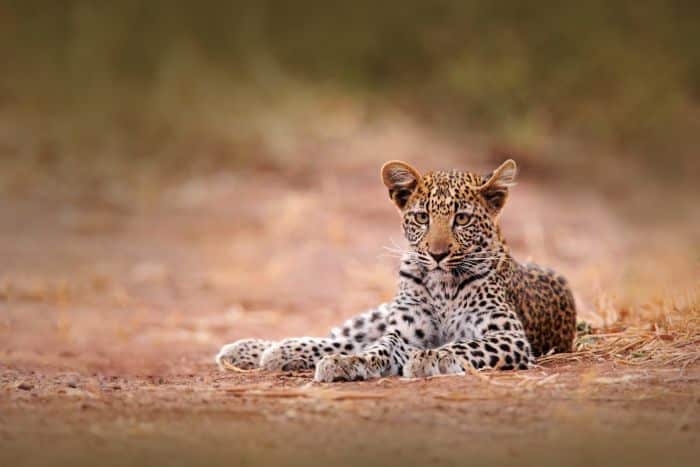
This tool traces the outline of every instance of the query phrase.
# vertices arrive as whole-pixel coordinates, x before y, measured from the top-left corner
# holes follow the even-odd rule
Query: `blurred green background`
[[[472,0],[345,2],[328,0],[270,1],[135,1],[27,0],[0,2],[0,94],[0,156],[26,167],[38,163],[75,172],[77,166],[89,171],[112,171],[114,160],[137,160],[177,167],[289,163],[275,156],[280,138],[314,138],[328,116],[350,111],[370,126],[376,115],[400,115],[452,139],[472,134],[488,148],[502,148],[549,163],[606,166],[607,161],[629,161],[675,181],[696,171],[700,128],[700,2],[679,0],[566,2],[545,0],[535,2]],[[192,141],[209,142],[206,150],[194,151]]]

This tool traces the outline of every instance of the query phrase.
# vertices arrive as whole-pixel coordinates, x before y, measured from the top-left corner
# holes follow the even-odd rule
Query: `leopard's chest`
[[[476,321],[478,314],[476,310],[465,306],[460,302],[453,300],[448,302],[438,304],[435,308],[434,318],[438,336],[437,337],[440,345],[460,339],[472,339],[476,337]]]
[[[479,294],[478,284],[472,287],[460,287],[460,283],[455,281],[440,281],[432,285],[430,290],[433,325],[435,332],[435,339],[440,345],[460,339],[470,339],[476,337],[475,328],[478,311],[479,301],[475,299]]]

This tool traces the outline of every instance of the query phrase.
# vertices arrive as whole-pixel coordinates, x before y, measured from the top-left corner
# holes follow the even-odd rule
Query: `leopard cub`
[[[218,365],[271,370],[315,369],[314,380],[326,382],[362,380],[391,375],[414,377],[460,373],[473,369],[495,368],[505,370],[526,369],[535,362],[534,358],[547,352],[570,352],[575,333],[576,313],[574,299],[565,279],[551,270],[532,264],[520,264],[511,255],[499,228],[499,218],[518,170],[514,161],[508,160],[486,176],[471,172],[439,171],[423,175],[405,162],[391,161],[382,166],[381,177],[401,215],[404,232],[410,248],[402,257],[399,272],[398,290],[394,299],[347,321],[324,338],[307,337],[291,338],[276,342],[248,338],[224,346],[216,357]]]

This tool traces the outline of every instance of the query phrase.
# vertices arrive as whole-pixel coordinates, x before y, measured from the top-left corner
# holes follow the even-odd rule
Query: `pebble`
[[[21,383],[17,385],[17,388],[21,390],[29,391],[29,390],[33,389],[34,385],[28,382],[21,382]]]

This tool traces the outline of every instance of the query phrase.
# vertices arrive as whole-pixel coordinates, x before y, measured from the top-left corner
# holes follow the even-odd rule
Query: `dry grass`
[[[602,437],[629,457],[637,452],[624,443],[638,432],[652,441],[647,445],[667,458],[666,444],[656,436],[659,430],[670,433],[669,440],[691,455],[700,426],[697,407],[698,355],[700,328],[698,290],[674,299],[688,284],[679,279],[697,277],[697,263],[689,259],[697,248],[690,214],[682,224],[664,224],[665,231],[632,225],[619,215],[624,196],[606,197],[593,187],[552,186],[552,179],[523,178],[504,216],[504,232],[519,259],[530,259],[554,267],[571,279],[581,318],[594,324],[593,332],[579,336],[575,353],[543,357],[540,367],[524,372],[481,372],[424,379],[386,378],[374,381],[326,384],[310,383],[311,372],[218,371],[212,359],[220,345],[240,338],[320,335],[358,311],[391,298],[395,288],[395,259],[376,256],[401,233],[399,223],[376,173],[385,158],[407,158],[426,170],[442,167],[487,167],[479,159],[408,124],[353,131],[314,149],[293,153],[305,170],[295,168],[191,174],[183,183],[163,186],[160,179],[134,168],[156,197],[136,196],[128,182],[118,191],[79,184],[79,190],[35,192],[36,178],[23,189],[0,199],[0,253],[4,268],[0,278],[0,439],[16,451],[34,454],[37,445],[66,446],[66,460],[85,451],[85,444],[112,447],[116,439],[137,439],[148,433],[148,447],[158,435],[176,448],[169,461],[186,456],[191,443],[211,443],[207,453],[226,453],[218,463],[252,465],[263,456],[248,445],[295,460],[285,447],[307,446],[315,463],[334,465],[351,439],[358,442],[347,452],[362,453],[369,445],[384,451],[388,439],[407,460],[400,465],[434,465],[423,444],[434,446],[435,456],[455,455],[455,466],[495,447],[507,465],[515,454],[544,466],[535,455],[561,448],[553,464],[566,465],[586,447],[599,457],[578,456],[593,464],[598,459],[621,459],[597,441]],[[96,448],[94,458],[119,460],[138,448],[130,444],[112,454]],[[0,465],[24,465],[10,454],[2,448]],[[327,447],[331,460],[319,462],[319,446]],[[522,446],[514,455],[500,447]],[[288,433],[289,441],[282,444],[279,433]]]
[[[577,362],[610,360],[623,365],[669,365],[684,368],[700,360],[700,299],[696,289],[683,303],[671,303],[661,300],[633,313],[628,310],[622,310],[619,321],[610,327],[595,330],[578,336],[575,343],[576,352],[549,355],[539,359],[539,363],[544,365],[557,362]]]

